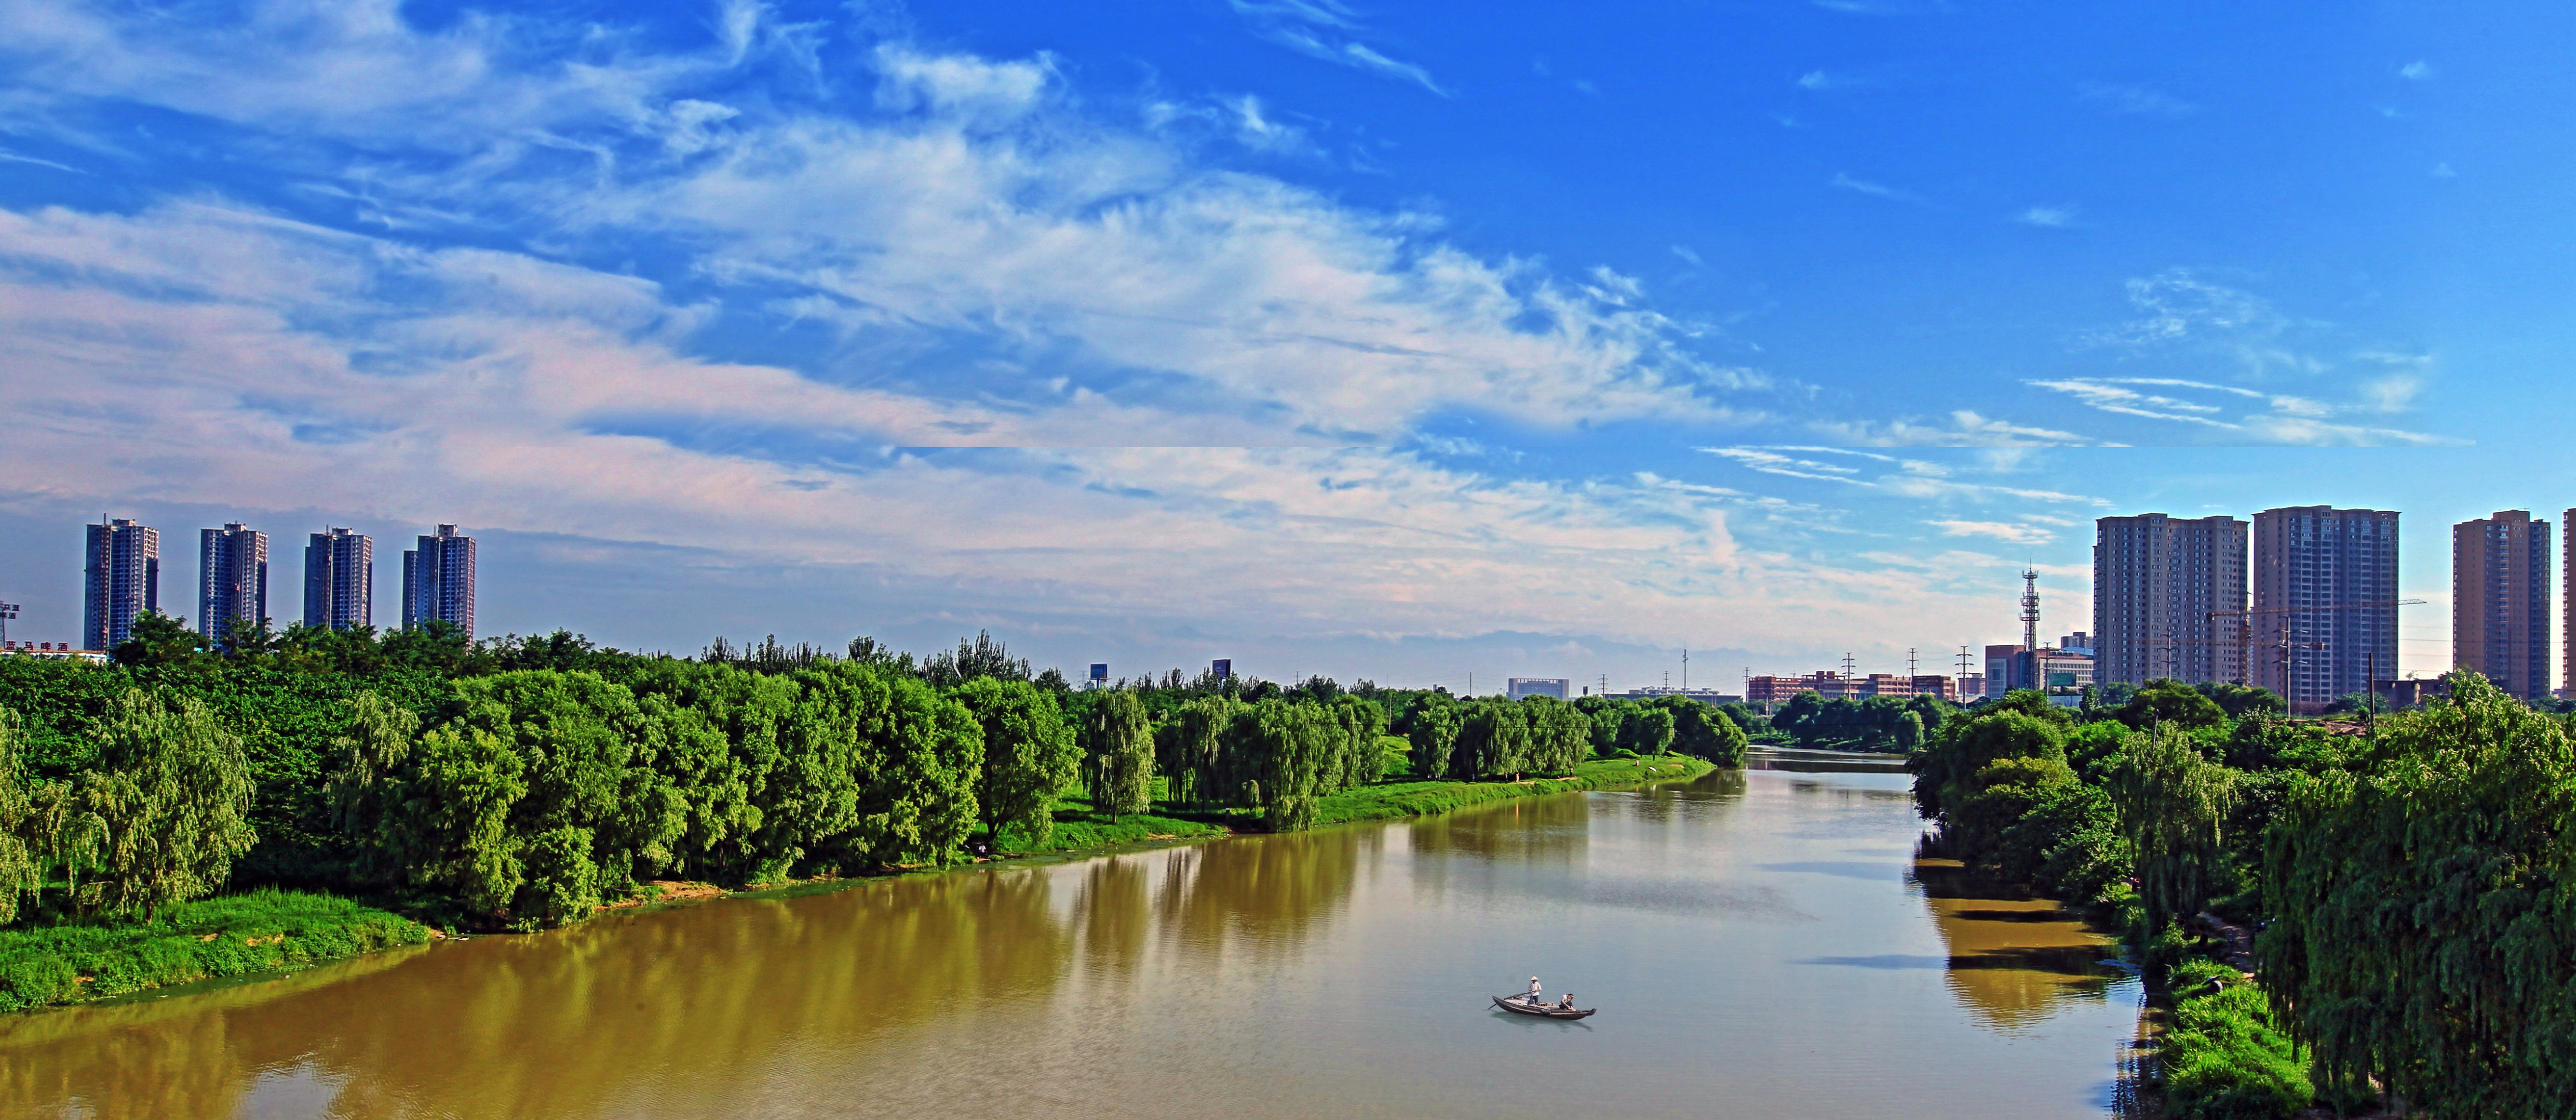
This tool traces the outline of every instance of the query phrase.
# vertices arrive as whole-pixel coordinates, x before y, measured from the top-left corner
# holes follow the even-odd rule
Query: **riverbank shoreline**
[[[0,1014],[20,1014],[77,1006],[215,979],[240,979],[327,963],[447,936],[426,924],[340,896],[264,889],[179,905],[151,923],[50,927],[0,933]],[[730,889],[699,882],[660,879],[646,884],[638,894],[597,908],[591,916],[634,915],[724,899],[783,899],[838,891],[892,878],[1087,860],[1261,833],[1235,830],[1222,823],[1141,814],[1113,822],[1081,821],[1058,824],[1066,844],[937,867],[903,867],[875,875],[831,876]],[[1698,778],[1718,767],[1694,756],[1662,756],[1587,760],[1570,775],[1490,782],[1391,782],[1344,791],[1318,800],[1318,829],[1424,817],[1526,797],[1625,789]]]
[[[46,926],[0,932],[0,1012],[17,1013],[84,1004],[209,980],[253,976],[349,958],[399,946],[422,944],[442,935],[419,922],[339,896],[265,889],[171,906],[148,922]]]

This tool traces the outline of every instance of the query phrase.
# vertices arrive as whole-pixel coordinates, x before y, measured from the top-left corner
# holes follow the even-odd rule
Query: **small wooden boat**
[[[1496,1006],[1514,1013],[1565,1020],[1578,1020],[1594,1014],[1597,1009],[1578,1009],[1542,1002],[1532,1002],[1522,996],[1492,998]]]

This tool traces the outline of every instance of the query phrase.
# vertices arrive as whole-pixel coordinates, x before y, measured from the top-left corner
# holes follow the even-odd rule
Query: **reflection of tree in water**
[[[752,1071],[815,1046],[835,1048],[955,1010],[958,1000],[1047,998],[1071,961],[1072,937],[1050,915],[1048,874],[1020,870],[902,879],[796,900],[737,900],[649,915],[607,915],[566,931],[437,947],[385,970],[236,1006],[192,999],[145,1030],[120,1029],[112,1019],[69,1033],[36,1052],[0,1051],[0,1065],[48,1071],[26,1098],[51,1106],[70,1099],[135,1102],[100,1115],[233,1116],[241,1090],[261,1072],[311,1063],[323,1079],[339,1082],[335,1118],[433,1114],[580,1117],[610,1112],[641,1076],[691,1069]],[[657,1091],[717,1096],[750,1090],[757,1077],[657,1083]]]
[[[1515,799],[1488,806],[1413,821],[1409,829],[1410,847],[1416,853],[1464,856],[1481,860],[1570,865],[1581,861],[1589,844],[1591,799],[1580,793]]]
[[[1087,868],[1076,902],[1076,924],[1082,933],[1081,956],[1088,970],[1110,970],[1122,979],[1133,975],[1143,957],[1153,919],[1148,897],[1148,873],[1143,857],[1112,857],[1093,861]]]
[[[2104,941],[2049,901],[2023,899],[1983,884],[1952,859],[1918,859],[1912,870],[1948,952],[1947,983],[1955,995],[1989,1028],[2006,1032],[2020,1031],[2050,1016],[2065,1001],[2100,999],[2119,971],[2100,962],[2114,951]]]
[[[1292,951],[1304,945],[1350,898],[1364,856],[1373,858],[1384,845],[1384,829],[1371,827],[1328,829],[1213,842],[1173,852],[1164,888],[1163,933],[1190,953],[1218,956],[1240,941],[1259,951]]]
[[[1642,822],[1661,825],[1679,821],[1705,821],[1723,815],[1740,803],[1747,789],[1747,780],[1742,770],[1720,768],[1686,783],[1673,783],[1644,787],[1616,802],[1633,818]]]

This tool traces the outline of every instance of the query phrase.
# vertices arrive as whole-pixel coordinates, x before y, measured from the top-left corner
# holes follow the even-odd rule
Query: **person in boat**
[[[1525,1002],[1535,1005],[1543,1002],[1541,982],[1538,977],[1533,976],[1530,981],[1530,986]]]
[[[1568,1010],[1574,1009],[1570,991],[1562,995],[1559,1005],[1560,1008]]]

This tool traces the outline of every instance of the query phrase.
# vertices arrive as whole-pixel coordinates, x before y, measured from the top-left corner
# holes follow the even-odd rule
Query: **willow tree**
[[[361,693],[348,704],[347,733],[332,740],[341,757],[339,768],[324,784],[324,796],[330,805],[333,825],[357,841],[356,873],[363,879],[379,878],[395,869],[382,840],[388,801],[399,765],[408,757],[422,722],[416,713],[388,703],[373,691]]]
[[[1431,692],[1417,696],[1406,717],[1411,777],[1421,780],[1434,780],[1448,776],[1452,757],[1461,726],[1459,705],[1445,693]]]
[[[1229,791],[1219,768],[1223,731],[1239,704],[1222,696],[1204,696],[1181,705],[1155,733],[1156,766],[1167,779],[1166,798],[1184,804],[1199,804],[1224,800]]]
[[[2206,905],[2221,852],[2222,825],[2234,803],[2233,772],[2203,756],[2195,742],[2178,727],[2163,726],[2150,735],[2133,739],[2109,767],[2107,784],[2120,828],[2134,849],[2145,922],[2139,945],[2152,946],[2178,918],[2199,912]],[[2149,960],[2150,967],[2171,962]]]
[[[1148,718],[1133,692],[1122,689],[1109,692],[1084,715],[1080,737],[1085,757],[1084,772],[1088,793],[1094,809],[1115,818],[1144,811],[1150,804],[1155,765],[1155,744]]]
[[[0,926],[16,920],[21,898],[35,899],[43,884],[42,869],[24,831],[34,814],[35,806],[23,780],[24,736],[21,718],[14,710],[0,706]]]
[[[1248,774],[1237,796],[1261,809],[1267,827],[1275,832],[1306,829],[1314,822],[1315,801],[1321,792],[1345,732],[1326,706],[1268,699],[1240,708],[1226,727],[1224,752],[1239,770]]]
[[[2355,767],[2298,779],[2267,835],[2265,892],[2272,923],[2261,936],[2264,985],[2314,1054],[2329,1096],[2362,1097],[2371,1081],[2443,1118],[2576,1118],[2576,750],[2565,722],[2528,709],[2474,673],[2455,676],[2448,700],[2378,722],[2375,748]]]
[[[212,893],[227,879],[233,861],[249,849],[255,837],[247,818],[253,790],[242,740],[218,727],[204,705],[191,696],[170,703],[137,688],[120,696],[94,735],[101,769],[88,776],[84,793],[107,829],[100,863],[107,876],[105,903],[115,911],[141,910],[148,921],[163,907]]]

